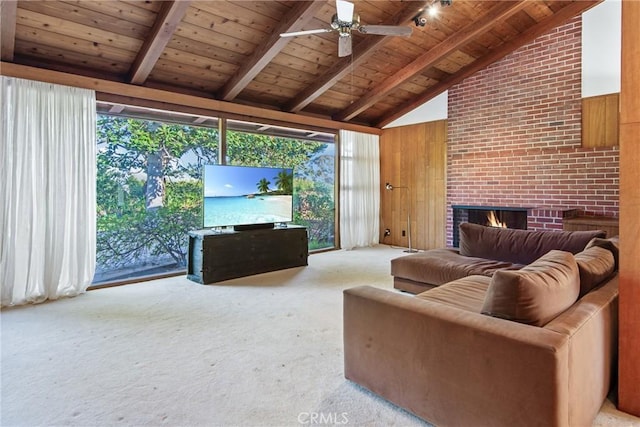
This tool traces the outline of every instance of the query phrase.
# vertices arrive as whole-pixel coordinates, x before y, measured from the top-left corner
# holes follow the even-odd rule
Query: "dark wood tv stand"
[[[229,230],[218,231],[206,230],[198,230],[189,232],[189,245],[187,275],[188,279],[203,284],[207,284],[255,274],[307,265],[308,255],[308,240],[306,227],[290,225],[286,227],[237,231]]]

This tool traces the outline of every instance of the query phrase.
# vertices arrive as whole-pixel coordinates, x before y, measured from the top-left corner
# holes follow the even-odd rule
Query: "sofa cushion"
[[[579,297],[581,297],[606,280],[615,271],[615,262],[614,257],[611,251],[598,246],[592,246],[574,256],[578,266],[580,279],[580,292]]]
[[[586,245],[585,250],[594,246],[601,247],[610,251],[614,258],[615,264],[614,268],[617,272],[618,268],[619,256],[619,237],[615,236],[607,239],[601,238],[594,238]]]
[[[487,258],[520,264],[530,264],[551,250],[560,250],[570,252],[574,254],[582,251],[590,240],[597,237],[605,237],[606,233],[600,230],[592,231],[539,231],[499,228],[467,223],[462,223],[459,228],[459,249],[461,255],[473,257]]]
[[[475,313],[480,313],[483,305],[485,295],[491,281],[490,277],[478,275],[474,275],[459,279],[423,292],[415,296],[423,300],[435,302]]]
[[[572,254],[565,251],[552,250],[534,262],[518,271],[497,271],[493,276],[486,295],[481,313],[536,326],[542,326],[570,307],[577,300],[580,290],[580,278],[577,264]]]
[[[455,249],[438,248],[415,254],[402,256],[391,260],[391,272],[393,276],[433,285],[439,285],[474,274],[490,276],[498,269],[510,268],[515,269],[521,268],[521,265],[513,265],[512,263],[487,259],[461,256]]]

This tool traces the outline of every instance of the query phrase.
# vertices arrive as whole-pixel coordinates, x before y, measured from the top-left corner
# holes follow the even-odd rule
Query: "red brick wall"
[[[562,229],[562,211],[577,209],[587,214],[618,216],[619,148],[581,148],[581,18],[577,17],[569,23],[546,34],[449,90],[448,130],[447,225],[447,243],[451,245],[452,205],[471,205],[529,207],[528,229]]]

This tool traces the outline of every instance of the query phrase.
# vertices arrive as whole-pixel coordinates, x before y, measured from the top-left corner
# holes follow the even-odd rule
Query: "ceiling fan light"
[[[410,36],[412,32],[411,27],[396,25],[361,25],[359,14],[354,12],[354,4],[348,1],[342,0],[336,0],[336,5],[337,13],[333,15],[330,24],[330,28],[300,31],[284,33],[280,34],[281,37],[291,37],[309,35],[327,32],[337,32],[339,36],[338,45],[338,57],[348,56],[352,54],[352,43],[351,36],[353,31],[358,31],[363,34],[367,34],[387,36]]]

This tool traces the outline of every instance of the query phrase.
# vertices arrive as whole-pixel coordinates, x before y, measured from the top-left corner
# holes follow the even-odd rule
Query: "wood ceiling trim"
[[[603,1],[603,0],[574,1],[554,14],[536,24],[515,38],[505,43],[495,50],[439,82],[430,88],[420,96],[399,107],[391,114],[379,120],[375,125],[381,128],[387,125],[437,96],[443,92],[491,64],[503,58],[523,46],[589,9]]]
[[[231,114],[259,120],[265,120],[301,126],[305,128],[311,126],[321,128],[338,130],[342,129],[371,134],[380,135],[383,130],[363,125],[333,121],[334,120],[267,109],[172,92],[164,90],[66,73],[21,65],[2,61],[0,65],[0,74],[7,76],[94,90],[107,94],[124,96],[134,99],[162,102],[168,105],[188,106],[201,109],[211,114],[218,112]]]
[[[130,82],[134,84],[141,84],[145,82],[154,66],[160,57],[163,51],[171,39],[178,25],[184,16],[191,2],[187,0],[182,0],[178,1],[163,2],[162,7],[151,30],[149,37],[146,40],[136,58],[130,72]]]
[[[1,59],[4,61],[13,61],[15,45],[15,37],[17,13],[17,1],[0,1],[0,39],[1,43],[0,47],[1,51]]]
[[[309,1],[296,2],[295,4],[282,20],[280,25],[276,27],[270,36],[259,46],[256,49],[249,59],[245,62],[235,74],[233,78],[227,82],[218,95],[218,98],[227,101],[234,99],[273,59],[291,39],[280,37],[281,33],[301,30],[315,15],[325,3],[325,0],[308,2]]]
[[[370,107],[400,85],[425,69],[439,62],[457,50],[478,35],[495,25],[496,21],[503,20],[523,9],[527,5],[527,1],[520,1],[500,2],[479,19],[466,26],[462,30],[458,31],[416,59],[411,64],[383,82],[344,110],[337,114],[334,119],[344,121],[352,119]]]
[[[345,57],[341,58],[332,66],[327,71],[323,76],[318,79],[315,83],[308,87],[286,105],[284,109],[291,112],[297,112],[301,110],[325,92],[331,87],[348,74],[352,67],[357,67],[374,53],[377,48],[389,40],[389,36],[383,37],[369,37],[354,47],[352,57]],[[412,22],[413,18],[427,5],[427,1],[420,2],[410,2],[408,6],[397,12],[385,25],[405,25]]]

